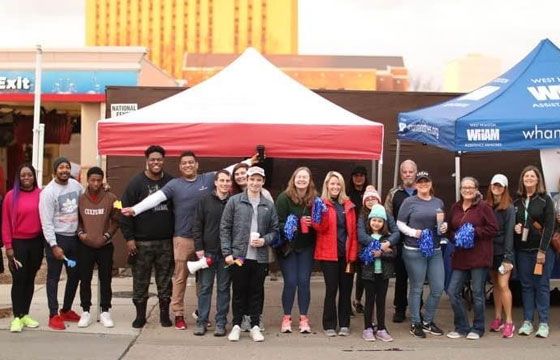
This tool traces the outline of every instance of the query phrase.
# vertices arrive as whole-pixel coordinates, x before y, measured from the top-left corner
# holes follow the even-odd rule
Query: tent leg
[[[381,157],[378,162],[377,172],[378,176],[377,177],[377,190],[381,197],[382,195],[382,185],[383,167],[383,160]]]
[[[371,175],[370,184],[375,185],[377,181],[376,162],[376,160],[372,160],[371,169]]]
[[[460,197],[460,193],[461,173],[461,152],[457,152],[455,158],[455,189],[456,201],[459,201]]]
[[[397,187],[399,171],[400,151],[400,140],[397,139],[396,143],[396,147],[395,162],[394,171],[393,188]]]

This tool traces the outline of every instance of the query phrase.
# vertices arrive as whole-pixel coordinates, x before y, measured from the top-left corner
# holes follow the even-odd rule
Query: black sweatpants
[[[233,289],[232,300],[233,325],[241,325],[244,314],[248,314],[251,318],[251,327],[258,326],[260,315],[264,301],[264,283],[267,271],[268,264],[260,264],[255,260],[245,260],[242,266],[233,265],[229,266],[230,275]]]
[[[365,290],[366,298],[364,310],[364,329],[370,328],[374,328],[373,316],[374,306],[376,311],[377,330],[382,330],[386,329],[385,322],[385,304],[389,280],[384,278],[382,274],[374,274],[374,280],[363,280]]]
[[[78,257],[80,280],[80,294],[81,306],[84,311],[90,311],[92,294],[91,291],[91,284],[94,268],[96,264],[98,268],[98,275],[100,291],[100,305],[103,312],[108,311],[111,307],[112,291],[111,287],[113,259],[114,245],[110,243],[100,248],[92,248],[80,242],[78,246]]]
[[[36,274],[40,267],[44,256],[44,239],[42,235],[33,239],[13,239],[12,244],[12,248],[14,252],[14,258],[22,263],[22,267],[17,270],[10,268],[12,279],[11,297],[14,316],[20,318],[29,313],[30,306],[34,292],[34,283]]]
[[[324,330],[337,329],[337,322],[340,327],[349,327],[350,323],[350,315],[351,297],[353,278],[353,273],[345,273],[346,267],[346,262],[344,258],[337,261],[320,261],[320,266],[323,273],[325,284],[325,293],[323,315],[322,321]],[[338,292],[338,309],[337,307],[336,298]]]

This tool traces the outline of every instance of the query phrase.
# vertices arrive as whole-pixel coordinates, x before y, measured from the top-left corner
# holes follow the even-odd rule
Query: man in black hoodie
[[[149,287],[152,269],[154,267],[160,310],[160,322],[162,326],[167,327],[173,326],[169,317],[169,309],[171,293],[171,282],[173,271],[173,250],[172,239],[174,227],[174,218],[171,203],[167,201],[135,217],[121,216],[120,221],[121,230],[127,243],[129,261],[132,265],[133,283],[133,302],[136,308],[136,318],[131,325],[135,328],[142,328],[146,322],[146,311]],[[129,207],[139,202],[151,194],[159,190],[174,177],[163,171],[165,151],[161,146],[151,145],[145,150],[146,164],[146,170],[132,178],[125,191],[122,198],[123,207]]]

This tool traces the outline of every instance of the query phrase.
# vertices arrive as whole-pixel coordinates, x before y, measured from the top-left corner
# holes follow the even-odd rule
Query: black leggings
[[[377,330],[382,330],[386,329],[385,324],[385,303],[389,280],[384,278],[382,274],[374,274],[374,280],[364,280],[365,296],[366,298],[364,310],[364,327],[365,329],[374,327],[373,322],[373,312],[375,306],[376,310]]]
[[[13,239],[12,245],[14,253],[14,258],[21,262],[22,267],[15,271],[11,267],[12,280],[11,297],[14,316],[20,318],[29,313],[30,305],[33,297],[35,276],[42,263],[44,252],[43,244],[44,240],[42,236],[32,239],[22,239],[24,240]]]

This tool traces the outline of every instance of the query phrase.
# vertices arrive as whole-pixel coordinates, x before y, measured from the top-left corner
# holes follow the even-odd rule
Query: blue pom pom
[[[474,247],[475,227],[470,223],[465,223],[456,231],[454,238],[456,248],[470,249]]]
[[[313,224],[317,224],[321,223],[321,220],[323,213],[327,212],[328,209],[323,201],[320,197],[315,197],[312,208],[312,211],[311,216]]]
[[[434,236],[432,230],[428,229],[423,229],[420,237],[418,241],[419,248],[421,252],[424,257],[430,257],[434,255],[434,245],[433,240]]]
[[[373,255],[374,250],[375,251],[379,251],[381,249],[381,245],[379,240],[375,239],[373,239],[367,246],[363,247],[359,255],[360,260],[366,265],[372,264],[373,263],[375,259]]]
[[[281,237],[277,231],[276,234],[270,246],[271,247],[275,249],[280,248],[285,242],[285,241],[282,236]]]
[[[298,224],[299,221],[296,215],[292,214],[289,214],[287,218],[284,228],[284,234],[286,239],[290,242],[294,240],[297,232]]]

